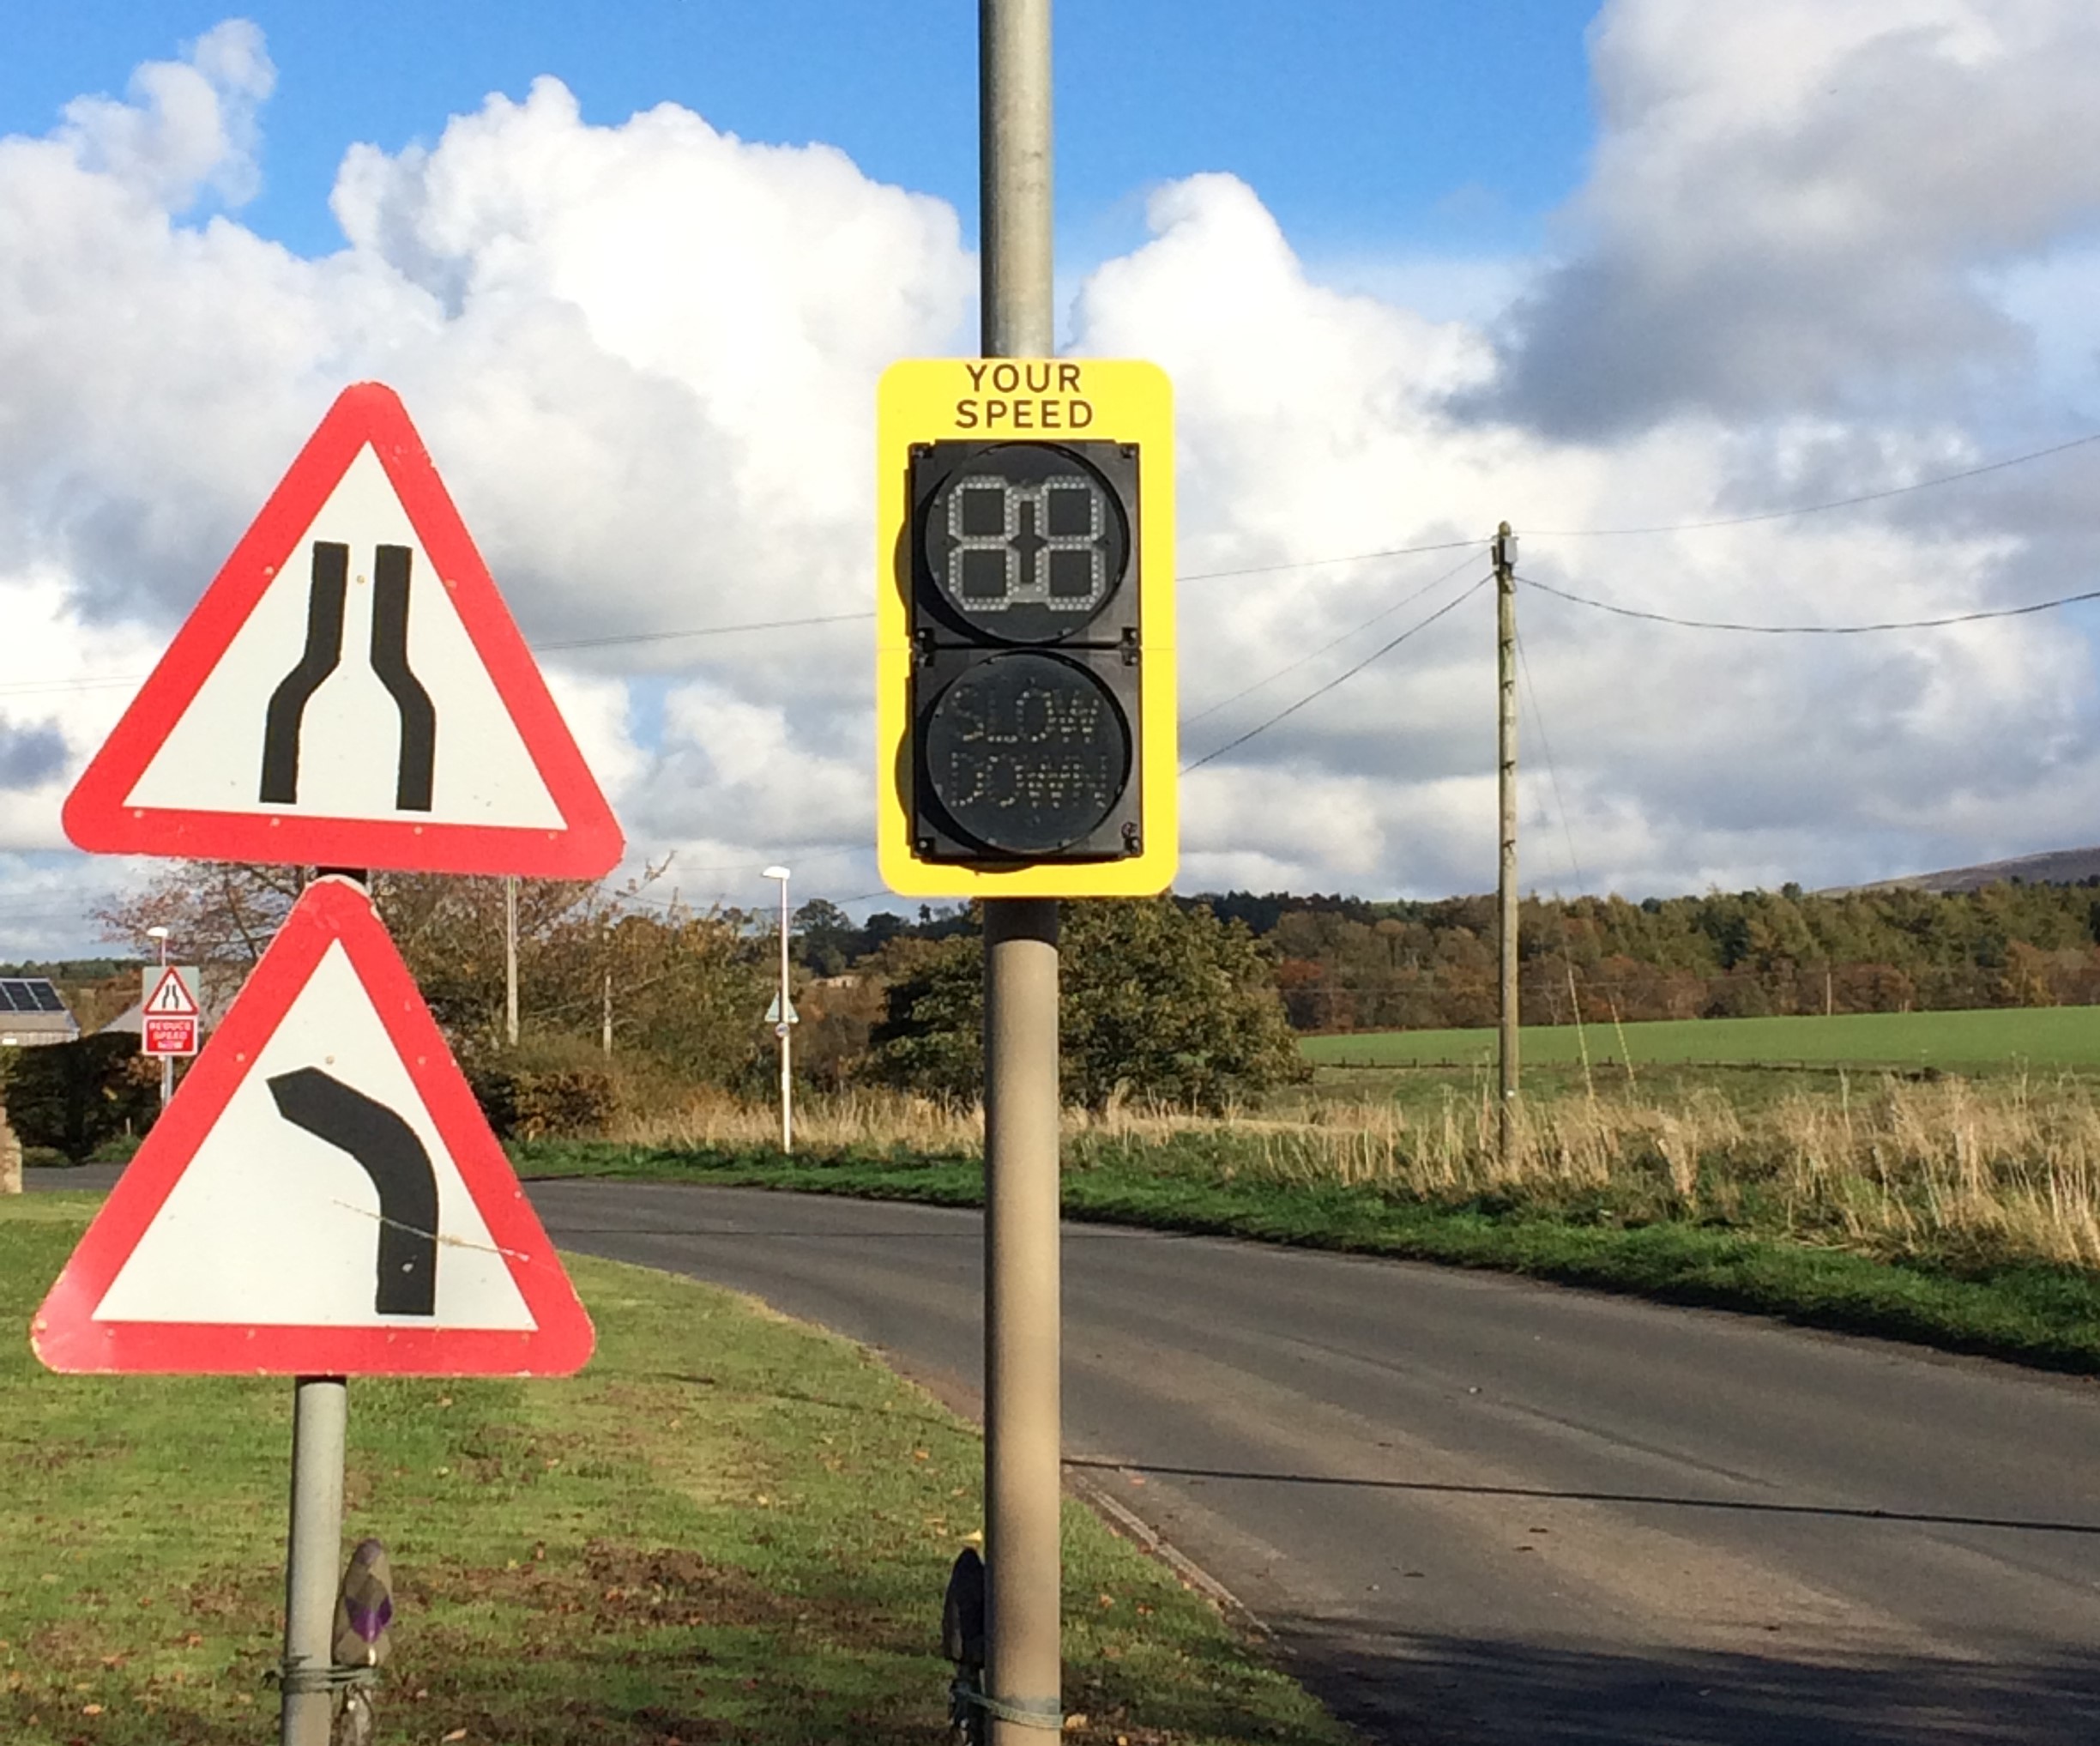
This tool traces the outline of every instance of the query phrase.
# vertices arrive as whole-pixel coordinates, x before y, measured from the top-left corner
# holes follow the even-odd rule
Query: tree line
[[[371,884],[379,912],[492,1121],[506,1136],[603,1132],[700,1093],[769,1097],[778,1047],[766,1015],[777,979],[777,921],[770,910],[688,905],[648,873],[625,884],[517,881],[518,1041],[508,1038],[505,881],[497,879],[380,873]],[[1304,1073],[1275,983],[1273,954],[1243,926],[1165,898],[1068,906],[1061,1013],[1065,1095],[1097,1109],[1125,1098],[1222,1109]],[[823,898],[806,903],[790,919],[797,1077],[819,1090],[875,1085],[968,1104],[981,1095],[981,940],[979,914],[971,905],[920,906],[916,918],[881,912],[858,924]],[[142,950],[148,928],[166,927],[173,957],[202,967],[208,1006],[223,1006],[253,968],[299,894],[303,869],[204,863],[171,867],[100,915],[106,938]],[[28,1144],[79,1157],[135,1140],[153,1118],[154,1072],[139,1060],[136,1037],[104,1035],[0,1060],[0,1091]],[[90,1025],[112,1017],[137,998],[136,962],[88,967],[114,973],[66,991]]]
[[[383,873],[373,883],[378,908],[492,1121],[506,1134],[600,1132],[703,1090],[734,1097],[769,1097],[777,1048],[765,1017],[777,973],[777,924],[770,910],[692,907],[650,872],[626,883],[518,882],[519,1042],[507,1040],[504,880]],[[1496,1018],[1496,916],[1490,896],[1421,901],[1234,892],[1198,897],[1088,902],[1065,906],[1060,1037],[1066,1097],[1098,1108],[1123,1098],[1218,1109],[1252,1103],[1304,1072],[1293,1032],[1484,1026]],[[1548,1023],[2100,1002],[2100,881],[2080,885],[2001,885],[1955,895],[1900,889],[1804,894],[1798,887],[1662,899],[1526,899],[1521,907],[1520,983],[1525,1018]],[[981,1094],[981,936],[971,905],[920,906],[914,916],[879,910],[860,923],[820,897],[791,918],[797,1077],[819,1090],[873,1085],[966,1103]],[[168,927],[176,957],[204,966],[208,995],[223,1003],[261,955],[299,891],[300,870],[207,863],[172,868],[101,916],[108,939],[139,949],[148,927]],[[130,1039],[106,1036],[63,1048],[12,1052],[0,1075],[26,1140],[79,1156],[150,1121],[153,1083]],[[91,1025],[137,999],[132,963],[102,981],[67,989]]]
[[[1966,893],[1892,887],[1810,894],[1798,887],[1631,901],[1620,897],[1525,898],[1519,908],[1520,998],[1527,1022],[1611,1021],[2100,1003],[2100,881],[2076,885],[1999,884]],[[1495,1022],[1498,944],[1493,897],[1391,902],[1233,892],[1192,900],[1245,924],[1274,952],[1276,985],[1294,1029],[1305,1031],[1473,1027]]]

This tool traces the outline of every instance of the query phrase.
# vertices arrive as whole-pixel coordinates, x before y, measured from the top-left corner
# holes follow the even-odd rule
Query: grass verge
[[[1623,1208],[1576,1196],[1548,1207],[1480,1195],[1454,1205],[1384,1190],[1375,1184],[1280,1182],[1234,1175],[1192,1144],[1096,1145],[1063,1177],[1063,1207],[1073,1217],[1492,1269],[1675,1302],[1759,1313],[1826,1330],[1871,1334],[2079,1374],[2100,1374],[2100,1272],[2037,1262],[1886,1260],[1690,1218],[1629,1217]],[[643,1146],[609,1142],[542,1141],[512,1147],[522,1175],[615,1177],[763,1187],[962,1206],[981,1203],[983,1172],[977,1158],[860,1148],[788,1158],[763,1148]]]
[[[727,1293],[640,1269],[579,1257],[569,1263],[600,1332],[598,1356],[572,1381],[353,1380],[347,1480],[348,1537],[377,1534],[389,1543],[401,1605],[380,1698],[380,1739],[566,1746],[573,1743],[922,1743],[939,1737],[948,1667],[937,1656],[939,1600],[950,1562],[979,1524],[981,1447],[974,1432],[847,1343],[769,1315]],[[0,1355],[0,1737],[14,1746],[197,1746],[275,1738],[275,1695],[263,1678],[279,1654],[291,1387],[285,1380],[54,1377],[40,1369],[19,1337]],[[1167,1572],[1071,1502],[1065,1516],[1066,1706],[1088,1719],[1064,1737],[1096,1743],[1342,1742],[1343,1731]],[[86,1223],[88,1196],[42,1194],[0,1203],[0,1319],[20,1331]]]

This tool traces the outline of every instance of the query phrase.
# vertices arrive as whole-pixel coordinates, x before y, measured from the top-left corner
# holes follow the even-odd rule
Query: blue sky
[[[670,100],[750,141],[838,145],[871,177],[943,196],[975,233],[975,5],[973,0],[727,0],[592,9],[558,0],[263,3],[239,9],[160,0],[15,0],[0,63],[0,132],[45,133],[67,102],[87,92],[121,96],[131,67],[166,57],[230,15],[262,26],[279,80],[266,112],[262,193],[241,210],[244,224],[306,255],[341,245],[326,198],[347,143],[433,144],[450,116],[475,110],[491,91],[522,99],[535,76],[554,74],[576,94],[587,121],[607,124]],[[1059,0],[1055,8],[1059,214],[1065,252],[1084,261],[1121,251],[1142,235],[1142,195],[1156,181],[1225,169],[1250,180],[1303,250],[1331,256],[1493,252],[1536,246],[1543,218],[1579,180],[1590,126],[1582,33],[1590,9],[1576,0]]]
[[[1858,882],[2100,839],[2100,680],[2091,607],[2009,615],[2100,577],[2100,9],[2091,0],[1481,0],[1470,4],[1061,0],[1055,9],[1061,338],[1074,352],[1156,360],[1176,388],[1185,891],[1240,888],[1439,897],[1494,881],[1493,615],[1474,551],[1379,556],[1518,529],[1524,577],[1523,877],[1539,890],[1650,892]],[[643,860],[699,901],[765,902],[764,865],[794,865],[799,891],[873,906],[870,606],[873,385],[888,362],[975,347],[975,7],[971,0],[667,6],[58,3],[15,0],[0,70],[0,960],[93,944],[92,903],[151,869],[75,854],[58,828],[64,793],[336,391],[368,377],[400,390]],[[1613,616],[1583,601],[1700,620],[1816,626],[1982,614],[1956,626],[1869,636],[1748,636]],[[806,631],[709,637],[687,631],[775,618],[824,618]]]

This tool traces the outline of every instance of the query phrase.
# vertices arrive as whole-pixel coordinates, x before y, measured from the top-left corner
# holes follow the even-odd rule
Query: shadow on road
[[[2046,1662],[1958,1662],[1919,1658],[1809,1659],[1795,1656],[1568,1649],[1369,1631],[1331,1620],[1289,1619],[1276,1622],[1296,1674],[1337,1713],[1376,1741],[1433,1746],[1952,1746],[1952,1743],[2019,1742],[2024,1746],[2088,1746],[2100,1737],[2100,1654],[2080,1652]]]

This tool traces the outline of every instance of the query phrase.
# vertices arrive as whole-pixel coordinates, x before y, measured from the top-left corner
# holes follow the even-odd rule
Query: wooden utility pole
[[[1507,521],[1501,523],[1493,548],[1498,603],[1497,649],[1499,698],[1498,737],[1500,843],[1498,889],[1499,977],[1499,1138],[1500,1162],[1506,1169],[1513,1165],[1516,1148],[1515,1125],[1519,1084],[1518,906],[1517,853],[1518,806],[1516,777],[1518,719],[1514,568],[1517,542]]]

